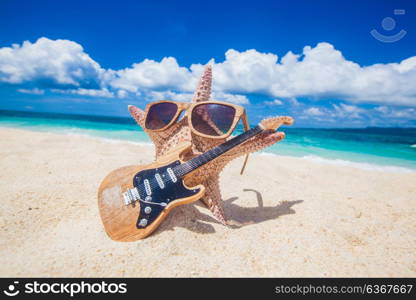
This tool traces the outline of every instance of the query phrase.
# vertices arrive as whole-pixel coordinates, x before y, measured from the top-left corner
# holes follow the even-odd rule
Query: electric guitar
[[[191,143],[183,143],[167,155],[159,158],[156,162],[143,166],[128,166],[115,170],[106,176],[99,187],[98,196],[98,205],[102,221],[106,232],[111,239],[118,241],[132,241],[144,238],[149,235],[155,230],[174,207],[196,201],[204,195],[205,189],[203,185],[188,187],[184,182],[187,175],[191,176],[193,171],[265,130],[275,130],[283,124],[289,125],[293,124],[293,119],[289,117],[265,119],[257,126],[241,134],[206,152],[187,161],[181,159],[183,153],[190,151]]]

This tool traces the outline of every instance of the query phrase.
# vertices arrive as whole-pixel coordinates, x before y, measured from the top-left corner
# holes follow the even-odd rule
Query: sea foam
[[[379,165],[370,163],[356,162],[347,160],[339,159],[329,159],[314,155],[309,155],[298,157],[300,156],[281,155],[273,153],[267,152],[261,152],[257,155],[266,156],[272,156],[282,158],[286,157],[297,158],[309,161],[314,163],[321,164],[327,164],[341,166],[358,168],[359,169],[373,171],[389,172],[400,173],[415,173],[416,171],[415,169],[408,168],[396,166],[386,165]]]
[[[415,170],[408,168],[396,166],[383,165],[379,165],[368,163],[360,162],[356,162],[340,159],[329,159],[313,155],[308,155],[301,157],[303,159],[317,163],[343,166],[354,167],[360,169],[374,171],[392,172],[399,173],[412,173],[416,172]]]
[[[76,132],[78,133],[72,132],[60,132],[63,134],[70,136],[74,136],[85,137],[97,140],[111,144],[129,144],[139,146],[147,146],[151,147],[155,145],[149,142],[135,142],[127,140],[121,139],[112,138],[99,136],[86,133]]]

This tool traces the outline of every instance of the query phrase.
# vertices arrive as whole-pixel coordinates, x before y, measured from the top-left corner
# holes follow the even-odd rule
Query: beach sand
[[[155,233],[146,239],[128,243],[115,242],[109,239],[103,229],[97,207],[97,189],[102,179],[112,170],[126,165],[150,163],[153,159],[153,146],[116,141],[112,142],[89,137],[64,135],[14,129],[0,128],[0,158],[2,169],[0,176],[0,276],[76,276],[97,277],[106,276],[157,277],[280,276],[321,276],[325,277],[340,276],[416,276],[416,173],[370,171],[352,167],[318,163],[299,158],[258,154],[250,156],[245,175],[239,176],[242,159],[234,160],[222,173],[221,184],[227,217],[246,225],[239,228],[227,228],[213,219],[210,212],[200,202],[176,208]]]

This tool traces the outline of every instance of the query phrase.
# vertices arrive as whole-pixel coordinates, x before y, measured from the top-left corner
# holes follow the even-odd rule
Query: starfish
[[[205,196],[201,199],[204,203],[211,211],[216,219],[225,226],[230,224],[225,216],[219,182],[220,173],[225,166],[232,160],[243,155],[260,150],[282,140],[285,136],[283,132],[265,131],[229,151],[196,170],[193,175],[186,183],[189,187],[202,183],[206,189]],[[187,154],[187,157],[192,158],[220,144],[224,143],[227,139],[213,139],[197,135],[192,132],[188,126],[187,121],[183,118],[165,130],[160,132],[155,132],[149,131],[144,127],[145,115],[144,111],[134,106],[129,105],[128,109],[135,120],[149,136],[155,146],[156,152],[156,159],[168,153],[180,143],[186,141],[192,143],[192,153]],[[212,69],[209,64],[205,69],[200,79],[193,97],[192,102],[198,102],[206,101],[210,100],[212,80]],[[284,120],[290,117],[274,117]]]

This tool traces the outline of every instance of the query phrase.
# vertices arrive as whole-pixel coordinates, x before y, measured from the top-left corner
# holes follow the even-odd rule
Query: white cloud
[[[126,98],[128,96],[128,92],[124,90],[118,90],[117,93],[117,97],[120,98]]]
[[[152,101],[165,100],[170,100],[184,102],[189,102],[192,100],[193,94],[191,93],[179,93],[175,92],[168,90],[170,91],[151,91],[147,93],[147,96],[148,100]]]
[[[383,106],[380,106],[373,109],[380,115],[380,117],[387,119],[401,119],[406,120],[410,119],[411,120],[415,120],[416,118],[416,109],[414,108],[395,108]]]
[[[333,107],[334,111],[330,113],[333,117],[342,118],[347,118],[345,117],[356,119],[361,118],[362,114],[365,110],[354,105],[348,105],[342,103],[338,105],[334,104]]]
[[[345,59],[341,52],[337,50],[329,43],[320,43],[315,47],[306,46],[300,56],[289,51],[279,62],[278,55],[270,53],[261,53],[253,49],[242,52],[231,49],[226,52],[224,61],[216,63],[212,59],[214,79],[213,91],[225,93],[259,93],[274,97],[286,98],[295,106],[297,102],[296,97],[303,97],[317,99],[337,98],[358,103],[382,103],[396,105],[416,105],[416,86],[410,83],[416,81],[416,57],[411,57],[399,63],[379,64],[363,67],[356,63]],[[131,68],[117,72],[118,79],[113,82],[113,86],[135,91],[141,88],[160,88],[167,87],[179,91],[191,92],[196,84],[197,79],[203,68],[200,64],[191,65],[189,69],[179,67],[175,59],[171,58],[166,58],[160,62],[146,61],[136,64]],[[150,82],[144,81],[144,75],[147,70],[157,69],[149,73],[158,75]]]
[[[229,102],[240,105],[244,105],[249,104],[249,99],[244,95],[233,94],[215,91],[213,92],[212,93],[212,99],[215,100]]]
[[[185,102],[191,102],[193,97],[193,93],[178,93],[170,90],[168,91],[151,91],[146,93],[147,99],[151,101],[162,100],[171,100]],[[211,100],[225,101],[237,104],[248,104],[249,102],[248,98],[243,95],[230,94],[219,92],[213,92],[212,95]]]
[[[342,103],[339,104],[334,104],[329,107],[310,107],[303,110],[298,114],[304,119],[311,118],[322,121],[322,120],[335,122],[337,120],[348,120],[350,121],[362,119],[367,111],[354,105],[349,105]]]
[[[374,110],[381,113],[387,113],[389,109],[387,108],[389,107],[383,106],[377,106],[379,107],[375,107]]]
[[[25,89],[21,88],[23,89],[17,89],[18,92],[27,94],[42,95],[44,94],[44,90],[37,88],[29,89]]]
[[[311,107],[307,109],[303,112],[307,115],[312,116],[323,116],[324,114],[319,108],[315,107]]]
[[[416,125],[415,121],[416,109],[410,107],[378,106],[365,108],[343,103],[333,104],[327,107],[318,107],[314,106],[310,107],[306,107],[302,104],[298,107],[293,107],[290,114],[300,121],[307,121],[307,125],[313,123],[322,126],[340,127],[347,126],[359,127],[368,126],[395,126],[399,127],[403,126]]]
[[[282,101],[278,99],[275,99],[271,101],[265,101],[264,104],[270,106],[283,105],[283,102]]]
[[[259,93],[270,94],[270,84],[276,82],[275,74],[276,75],[275,69],[278,57],[274,54],[270,53],[261,53],[254,50],[248,50],[244,52],[239,52],[230,48],[225,54],[225,61],[220,63],[215,63],[213,67],[214,81],[214,88],[225,91],[240,92],[244,92],[248,93],[255,92]]]
[[[66,40],[52,40],[45,38],[40,38],[34,43],[27,41],[23,42],[22,46],[14,44],[10,47],[6,47],[0,48],[0,82],[4,82],[14,84],[19,84],[29,82],[38,82],[40,87],[57,86],[68,86],[89,88],[98,86],[101,81],[101,77],[104,71],[101,67],[84,52],[82,46],[74,42]]]
[[[189,82],[193,80],[192,75],[188,69],[179,66],[175,58],[171,57],[165,57],[159,62],[152,60],[146,59],[142,62],[133,64],[132,67],[113,72],[114,77],[110,81],[110,85],[115,88],[120,88],[132,92],[136,92],[144,89],[148,90],[153,89],[165,89],[174,88],[183,91],[189,90]]]
[[[363,66],[347,59],[329,43],[320,43],[314,47],[305,46],[301,54],[295,54],[290,51],[281,58],[272,53],[262,53],[253,49],[241,52],[231,49],[226,52],[224,61],[218,62],[211,60],[214,75],[213,92],[216,98],[242,104],[248,103],[248,98],[242,94],[255,93],[283,99],[295,107],[298,98],[310,98],[318,100],[332,98],[344,100],[353,103],[377,103],[383,105],[416,106],[416,56],[408,58],[398,63],[378,64]],[[146,59],[127,68],[119,70],[104,69],[84,52],[82,46],[72,41],[41,38],[34,43],[25,42],[21,45],[0,48],[0,82],[13,84],[38,83],[37,88],[71,89],[69,93],[73,93],[101,97],[115,95],[120,98],[125,98],[130,94],[151,98],[154,92],[176,93],[172,97],[188,99],[195,87],[203,68],[202,64],[193,64],[189,68],[180,66],[174,57],[165,57],[160,62]],[[338,107],[338,113],[348,113],[348,107]],[[360,112],[349,112],[353,116],[358,116]],[[278,104],[280,100],[275,99],[274,104]]]
[[[301,105],[299,101],[295,98],[289,98],[289,101],[291,104],[292,105],[296,107],[296,106],[300,106]]]
[[[262,53],[252,50],[241,52],[234,50],[227,50],[225,62],[215,64],[213,72],[215,74],[217,87],[225,91],[263,93],[271,96],[288,98],[293,97],[308,97],[318,99],[324,99],[330,96],[354,102],[365,102],[386,103],[396,105],[416,105],[416,85],[411,83],[416,81],[416,57],[411,57],[399,63],[383,64],[378,64],[362,67],[358,64],[344,58],[341,52],[337,50],[329,43],[319,43],[315,48],[306,45],[301,56],[288,52],[279,62],[277,55],[269,53]]]
[[[80,88],[78,89],[52,89],[53,92],[67,94],[71,94],[88,96],[97,97],[103,97],[110,98],[114,97],[114,94],[107,89],[108,88],[98,89],[88,89]]]

